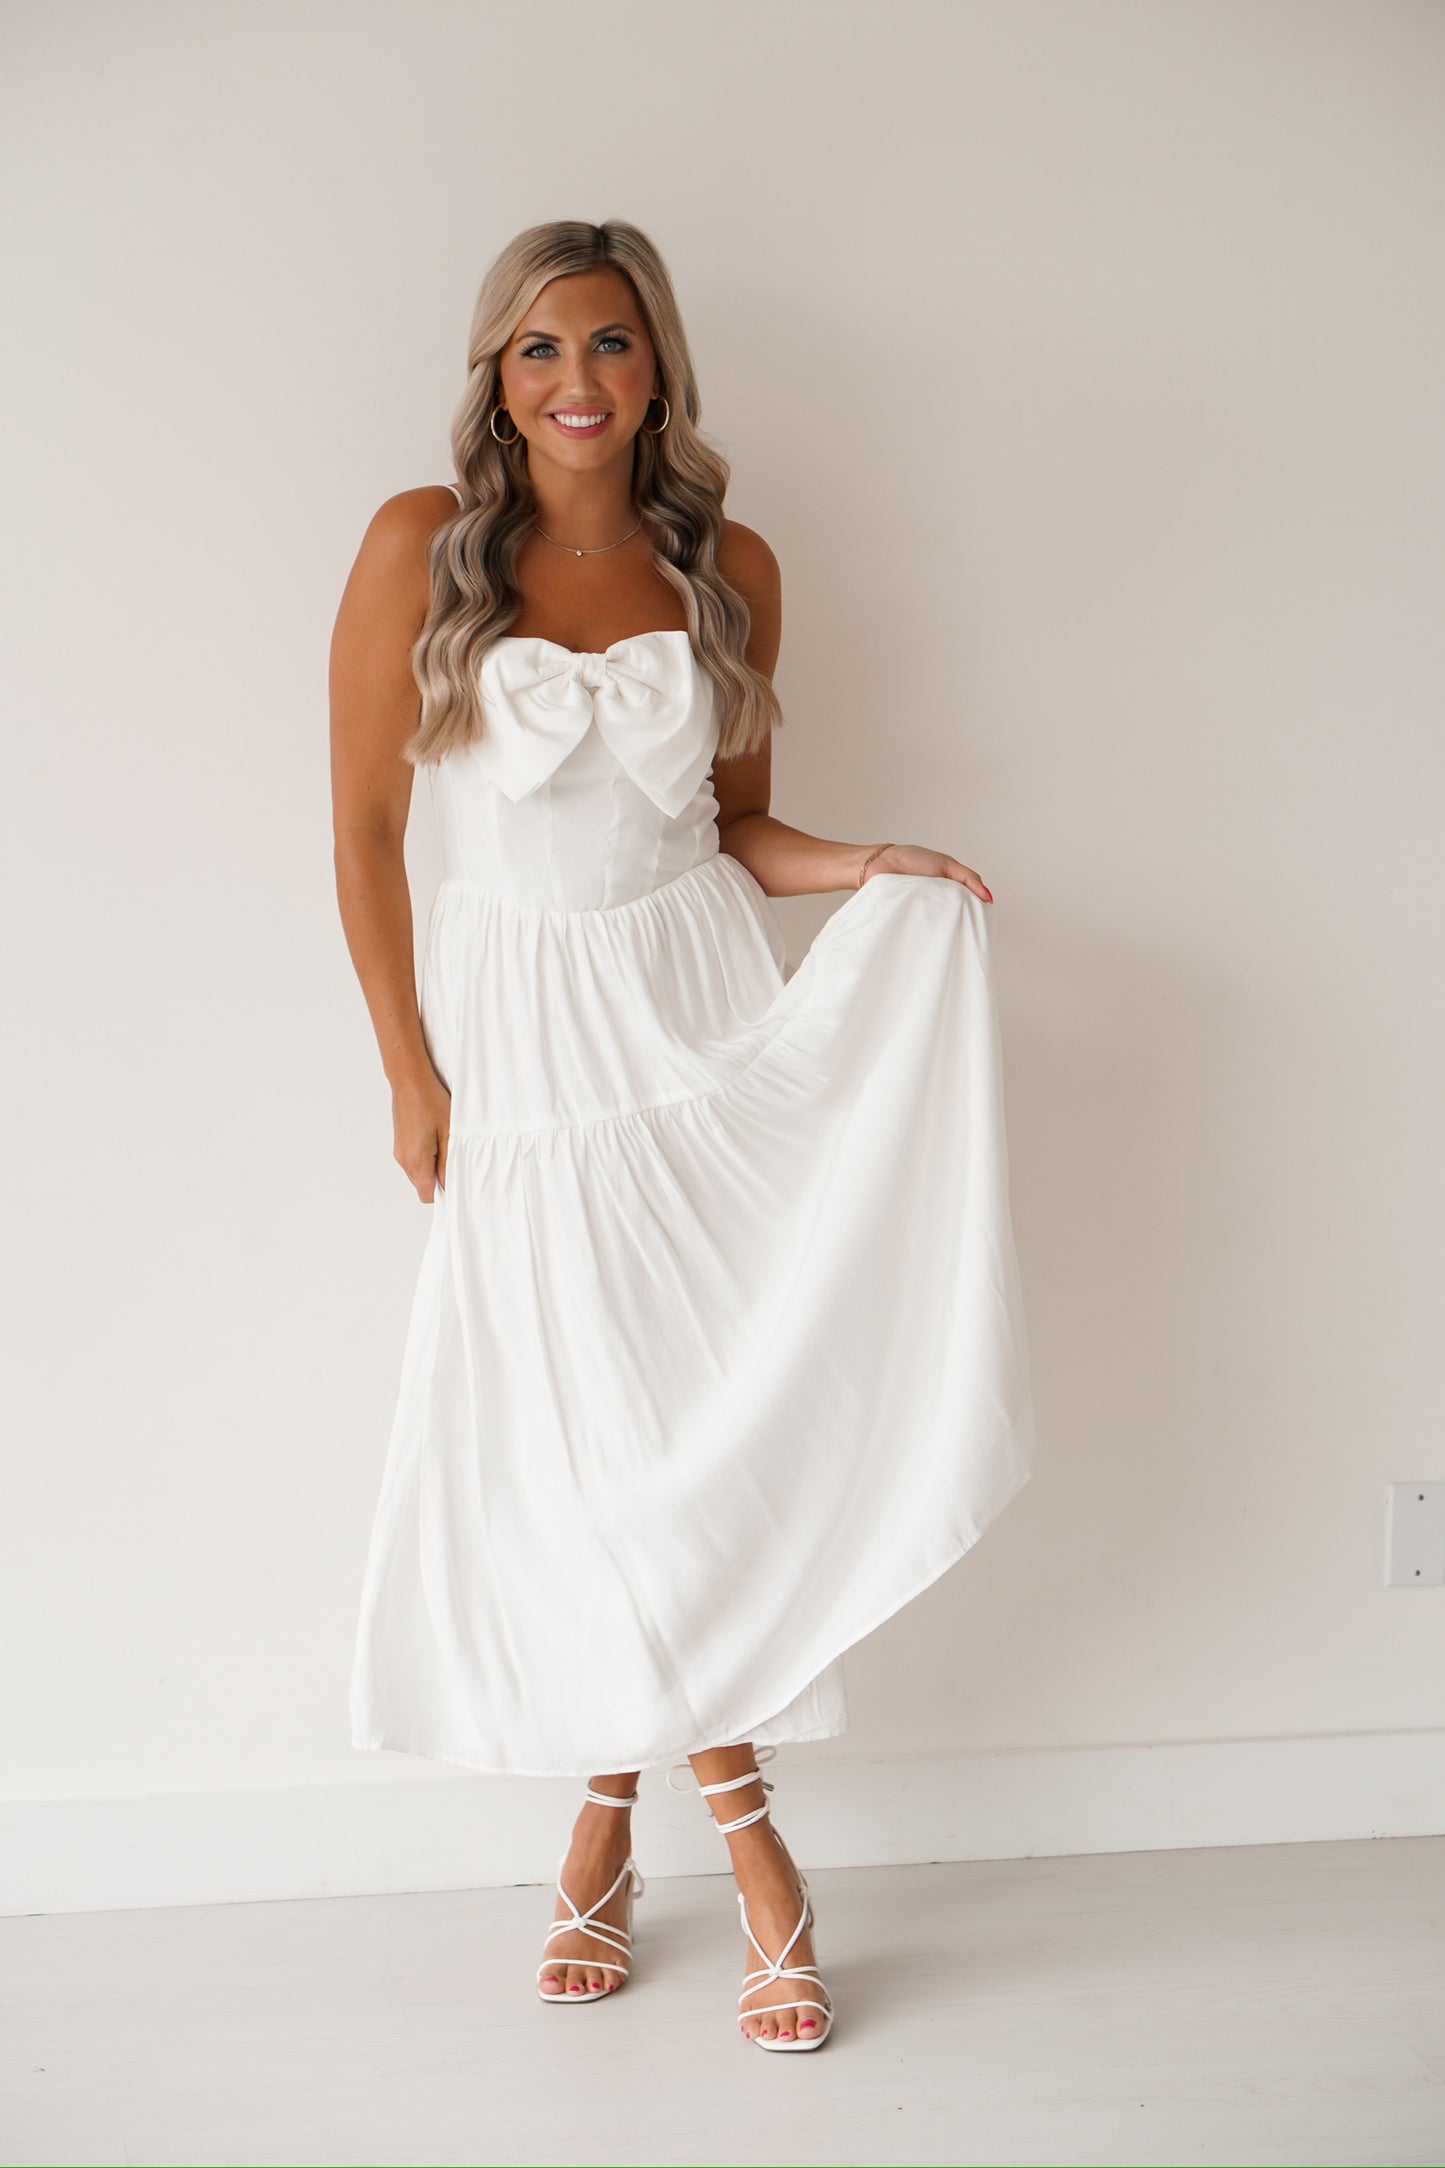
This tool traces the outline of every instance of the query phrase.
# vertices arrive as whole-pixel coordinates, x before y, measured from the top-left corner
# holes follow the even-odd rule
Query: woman
[[[395,1155],[433,1216],[416,1291],[361,1604],[351,1695],[352,1740],[494,1771],[588,1776],[536,1985],[545,2000],[580,2004],[616,1991],[629,1975],[634,1894],[629,1811],[640,1769],[684,1756],[727,1836],[748,1943],[740,2029],[770,2052],[821,2045],[833,2013],[813,1952],[807,1885],[771,1825],[758,1752],[846,1730],[840,1655],[961,1557],[1032,1472],[1033,1426],[1007,1177],[984,880],[954,856],[919,844],[829,841],[784,824],[767,810],[781,612],[778,565],[763,538],[722,514],[729,468],[699,433],[700,402],[676,300],[656,248],[635,226],[561,221],[521,233],[488,271],[476,309],[453,449],[460,482],[393,496],[370,523],[339,609],[332,668],[336,865],[342,919],[393,1092]],[[403,839],[414,766],[429,773],[446,857],[417,994]],[[851,890],[791,977],[771,896]]]

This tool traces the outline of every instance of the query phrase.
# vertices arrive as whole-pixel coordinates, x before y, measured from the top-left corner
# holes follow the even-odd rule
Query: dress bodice
[[[609,908],[650,892],[716,854],[719,844],[711,770],[717,742],[716,687],[696,658],[686,631],[653,631],[616,642],[603,651],[583,652],[534,636],[504,636],[488,650],[478,671],[486,735],[430,767],[446,877],[474,883],[521,904],[554,911]]]

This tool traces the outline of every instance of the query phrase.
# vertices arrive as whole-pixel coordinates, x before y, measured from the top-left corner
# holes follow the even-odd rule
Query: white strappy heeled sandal
[[[579,2005],[615,1993],[630,1972],[634,1899],[644,1893],[645,1884],[630,1855],[608,1891],[585,1912],[580,1912],[561,1881],[561,1865],[565,1865],[565,1852],[558,1873],[557,1890],[573,1915],[555,1920],[549,1927],[545,1942],[560,1933],[581,1932],[600,1940],[619,1954],[613,1959],[546,1957],[537,1968],[536,1987],[539,1998],[548,2003]],[[556,1974],[571,1964],[602,1970],[618,1970],[622,1976],[616,1987],[608,1985],[598,1989],[562,1990],[553,1994],[544,1991],[540,1982],[550,1967]],[[627,1876],[631,1877],[628,1894],[626,1927],[619,1927],[593,1917],[607,1904]],[[585,1791],[588,1802],[617,1807],[629,1807],[637,1803],[638,1793],[619,1797],[601,1793],[586,1785]]]
[[[812,2007],[823,2014],[815,2037],[787,2039],[745,2035],[754,2045],[769,2052],[805,2052],[820,2047],[831,2031],[834,2014],[832,2000],[816,1964],[789,1967],[785,1961],[803,1931],[814,1926],[814,1917],[808,1883],[794,1863],[803,1908],[799,1920],[778,1958],[770,1958],[753,1933],[742,1891],[737,1892],[744,1931],[763,1964],[746,1975],[739,1999],[739,2028],[747,2017],[780,2007]],[[750,1996],[768,1984],[798,1981],[818,1990],[823,1999],[807,1994],[787,1994],[785,2002],[742,2009]],[[772,1793],[773,1787],[754,1770],[732,1780],[696,1787],[700,1795],[728,1792],[761,1780],[765,1793]],[[763,1805],[731,1821],[714,1823],[720,1834],[726,1834],[754,1823],[771,1813],[766,1799]],[[674,1792],[688,1788],[673,1784],[673,1775],[691,1768],[687,1761],[669,1768],[666,1781]],[[776,1757],[776,1746],[762,1745],[754,1755],[759,1765]],[[782,1847],[775,1828],[771,1833]]]

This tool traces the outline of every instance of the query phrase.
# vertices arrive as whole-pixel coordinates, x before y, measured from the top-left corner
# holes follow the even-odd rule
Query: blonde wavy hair
[[[523,230],[500,253],[484,277],[471,322],[466,390],[453,422],[451,442],[463,503],[430,539],[430,608],[410,659],[421,696],[420,719],[403,753],[414,765],[432,764],[486,734],[477,671],[488,649],[515,621],[523,606],[514,568],[537,517],[524,440],[504,444],[491,434],[490,417],[501,396],[500,358],[541,289],[554,278],[610,267],[628,280],[652,342],[671,419],[661,434],[639,431],[634,441],[633,506],[656,538],[652,562],[682,598],[692,650],[717,687],[718,758],[759,750],[783,718],[774,688],[745,658],[751,615],[744,597],[722,577],[717,563],[730,465],[699,433],[701,405],[693,365],[669,274],[652,239],[631,223],[559,220]]]

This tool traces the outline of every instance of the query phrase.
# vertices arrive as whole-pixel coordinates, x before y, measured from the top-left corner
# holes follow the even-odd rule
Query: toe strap
[[[745,1975],[744,1986],[739,1998],[740,2003],[763,1987],[774,1982],[799,1981],[810,1987],[817,1986],[827,1997],[828,1991],[817,1967],[769,1967]],[[785,2002],[770,2007],[786,2007],[796,2004],[831,2009],[831,2001],[818,2002],[808,1997],[789,1994]]]
[[[556,1957],[545,1960],[538,1966],[535,1977],[539,1982],[549,1973],[555,1977],[559,1971],[565,1971],[569,1965],[580,1969],[617,1970],[626,1978],[630,1970],[630,1964],[624,1964],[617,1961],[592,1958],[569,1958]]]

